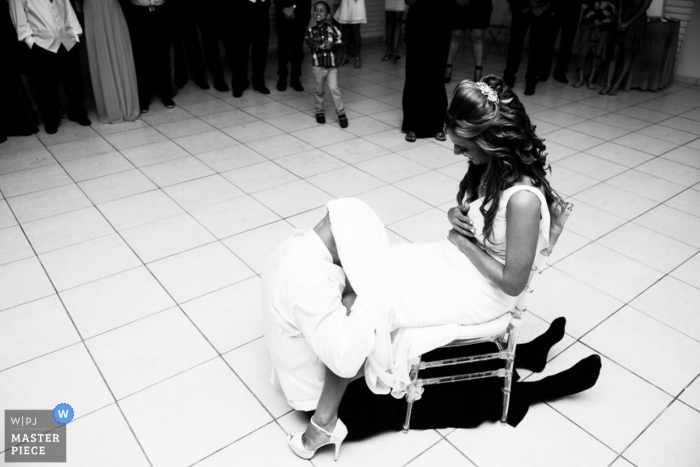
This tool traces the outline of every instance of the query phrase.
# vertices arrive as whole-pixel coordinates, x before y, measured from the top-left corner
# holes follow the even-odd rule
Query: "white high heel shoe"
[[[329,444],[333,444],[335,447],[335,461],[337,461],[339,454],[341,444],[348,434],[348,430],[344,423],[338,418],[334,429],[332,433],[322,428],[311,418],[310,423],[316,428],[325,434],[330,437],[329,441],[312,450],[307,449],[304,445],[302,439],[303,432],[289,432],[288,444],[294,453],[298,456],[304,459],[311,459],[315,454],[318,449]]]

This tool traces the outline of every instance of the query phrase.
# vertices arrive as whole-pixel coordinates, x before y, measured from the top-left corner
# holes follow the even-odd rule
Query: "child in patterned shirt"
[[[340,31],[331,22],[330,8],[325,1],[317,1],[314,6],[312,17],[316,22],[316,26],[310,26],[307,30],[305,40],[312,52],[313,74],[316,81],[314,89],[314,93],[316,116],[316,120],[320,125],[326,122],[323,108],[325,88],[327,82],[335,107],[341,128],[348,128],[348,122],[337,79],[337,60],[335,50],[342,44]]]

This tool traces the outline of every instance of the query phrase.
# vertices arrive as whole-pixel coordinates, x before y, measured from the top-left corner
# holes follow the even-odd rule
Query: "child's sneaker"
[[[349,124],[347,116],[344,114],[339,114],[338,117],[341,129],[342,128],[347,128]]]
[[[321,124],[325,124],[326,123],[325,114],[322,112],[316,114],[316,119],[317,123]]]

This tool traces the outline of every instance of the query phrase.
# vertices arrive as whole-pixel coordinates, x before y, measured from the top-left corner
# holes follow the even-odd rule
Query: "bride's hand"
[[[460,251],[465,252],[465,249],[469,247],[473,247],[475,241],[474,237],[467,237],[459,233],[455,229],[451,229],[448,233],[448,240],[460,249]]]
[[[470,208],[469,205],[459,205],[449,209],[448,214],[448,218],[455,231],[460,234],[467,237],[474,237],[474,230],[473,223],[469,217],[468,214]]]

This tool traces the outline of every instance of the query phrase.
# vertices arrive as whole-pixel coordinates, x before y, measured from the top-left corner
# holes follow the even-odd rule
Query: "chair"
[[[550,208],[550,230],[548,247],[537,253],[526,288],[518,297],[514,308],[500,317],[488,322],[476,325],[460,326],[457,338],[441,348],[469,346],[488,342],[495,343],[498,348],[498,352],[425,362],[421,361],[421,355],[410,367],[410,383],[406,390],[407,410],[403,428],[404,433],[408,434],[413,403],[420,399],[425,386],[492,377],[504,378],[503,385],[503,409],[500,423],[506,425],[509,406],[515,355],[519,328],[523,322],[529,296],[534,290],[535,284],[545,265],[547,259],[551,254],[574,205],[559,199]],[[419,371],[426,369],[484,361],[488,360],[505,360],[505,366],[496,370],[477,372],[430,378],[419,378]],[[416,328],[412,338],[419,337],[419,332],[431,332],[426,328]]]

